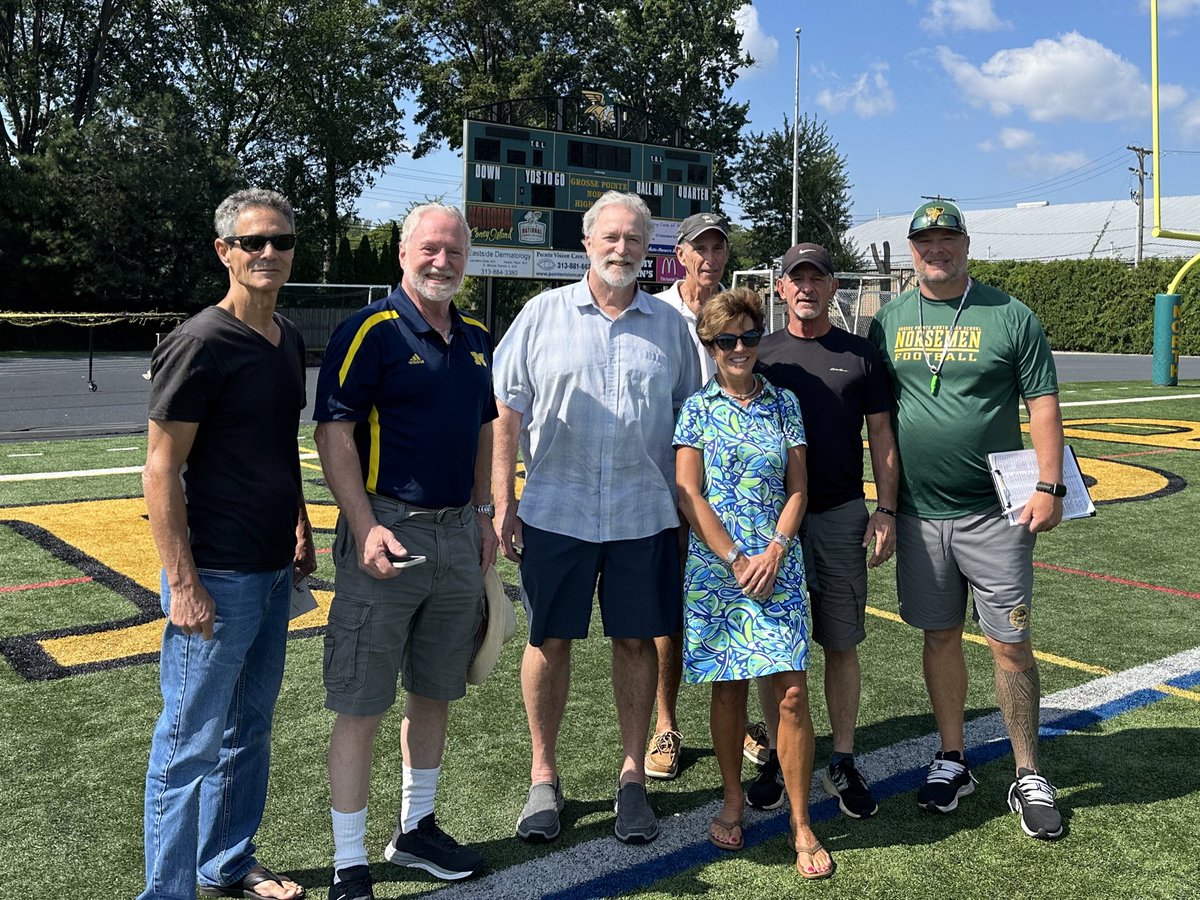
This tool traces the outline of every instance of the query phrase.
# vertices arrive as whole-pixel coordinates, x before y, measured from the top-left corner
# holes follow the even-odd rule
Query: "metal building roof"
[[[971,238],[970,259],[1056,260],[1061,259],[1111,258],[1134,262],[1138,205],[1129,199],[1070,204],[1021,204],[1015,207],[963,211]],[[882,242],[889,241],[893,268],[912,267],[906,235],[910,217],[905,215],[876,218],[849,229],[848,236],[862,253],[866,266],[871,266],[870,245],[874,242],[882,254]],[[1167,230],[1200,232],[1200,196],[1162,198],[1162,227]],[[1200,252],[1200,242],[1152,237],[1152,203],[1147,197],[1143,235],[1143,257],[1190,257]]]

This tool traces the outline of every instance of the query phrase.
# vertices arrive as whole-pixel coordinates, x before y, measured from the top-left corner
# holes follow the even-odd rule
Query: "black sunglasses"
[[[713,340],[713,344],[718,348],[726,352],[734,350],[739,340],[745,348],[753,348],[759,344],[762,336],[758,330],[751,330],[738,335],[727,333],[718,334]]]
[[[935,215],[924,214],[912,220],[910,227],[910,232],[928,228],[935,228],[940,227],[955,230],[965,231],[965,228],[959,216],[945,212]]]
[[[249,253],[261,252],[269,241],[276,251],[290,251],[296,246],[296,236],[293,232],[273,235],[246,235],[223,237],[222,241],[231,246],[236,242],[245,251]]]

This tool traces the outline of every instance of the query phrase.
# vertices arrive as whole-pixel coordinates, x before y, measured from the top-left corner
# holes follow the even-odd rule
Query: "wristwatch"
[[[1041,492],[1048,493],[1055,497],[1061,498],[1066,496],[1067,492],[1067,488],[1064,484],[1039,481],[1036,485],[1036,491]]]
[[[478,514],[484,515],[490,518],[494,518],[495,514],[495,507],[493,503],[486,503],[474,506],[474,510]]]
[[[780,545],[783,549],[785,553],[789,550],[793,540],[781,531],[776,531],[772,536],[771,541]]]
[[[735,543],[724,556],[723,559],[726,564],[731,566],[742,553],[741,550]]]

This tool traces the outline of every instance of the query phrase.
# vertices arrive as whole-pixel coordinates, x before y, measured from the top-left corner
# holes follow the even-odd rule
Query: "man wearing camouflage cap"
[[[975,616],[992,652],[997,699],[1014,750],[1016,773],[1007,801],[1028,836],[1052,841],[1064,834],[1054,786],[1040,773],[1038,759],[1040,681],[1030,639],[1033,547],[1038,533],[1052,530],[1062,518],[1062,465],[1064,444],[1055,365],[1042,326],[1028,306],[1001,291],[971,280],[967,267],[969,241],[964,216],[954,203],[938,199],[916,208],[907,235],[919,285],[881,308],[869,332],[890,374],[896,400],[895,433],[902,463],[897,508],[897,589],[901,618],[924,632],[924,674],[942,743],[917,794],[917,804],[932,812],[951,813],[976,784],[965,756],[963,725],[967,678],[962,642],[968,583],[972,589]],[[998,502],[987,466],[987,453],[1021,449],[1020,401],[1024,401],[1041,481],[1011,527]]]
[[[677,233],[676,257],[685,270],[685,277],[656,296],[681,314],[686,322],[699,362],[702,386],[715,374],[715,361],[702,345],[696,333],[697,319],[706,302],[725,288],[720,281],[729,258],[728,224],[726,218],[714,213],[697,213],[682,220]],[[682,750],[682,735],[677,720],[677,701],[682,674],[682,646],[680,633],[676,633],[654,639],[659,666],[656,696],[657,720],[644,760],[647,777],[671,780],[678,775]],[[685,521],[680,527],[681,548],[685,548],[688,526]]]

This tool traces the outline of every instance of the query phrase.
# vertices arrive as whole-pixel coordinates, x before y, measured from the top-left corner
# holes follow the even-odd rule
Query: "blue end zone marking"
[[[1188,689],[1200,685],[1200,671],[1184,674],[1165,682],[1168,685],[1182,689]]]
[[[614,873],[593,879],[563,890],[543,895],[554,900],[591,900],[598,897],[613,897],[629,893],[697,866],[713,862],[729,855],[704,841]],[[1040,737],[1047,739],[1081,731],[1122,714],[1164,699],[1170,695],[1151,689],[1140,689],[1126,696],[1090,709],[1075,711],[1056,717],[1040,728]],[[891,776],[875,784],[875,794],[880,801],[916,789],[923,782],[925,767],[921,766]],[[746,847],[756,846],[785,833],[790,824],[787,814],[782,813],[745,829]],[[1005,739],[990,741],[971,749],[968,759],[973,766],[993,762],[1012,752],[1010,742]],[[830,798],[810,808],[810,816],[813,823],[831,820],[839,813],[836,799]],[[1174,678],[1166,683],[1185,689],[1200,682],[1200,671]]]

